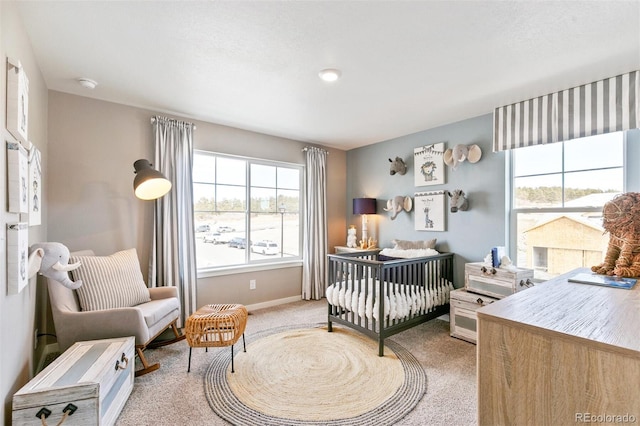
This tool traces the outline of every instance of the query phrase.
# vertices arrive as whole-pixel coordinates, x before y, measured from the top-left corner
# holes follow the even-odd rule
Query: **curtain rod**
[[[194,130],[196,129],[196,125],[192,123],[189,123],[185,121],[182,121],[186,124],[190,124],[192,125]],[[151,124],[155,123],[156,121],[156,117],[151,117],[150,122],[151,120]],[[170,121],[176,122],[180,122],[181,120],[174,119],[168,118],[166,118]]]

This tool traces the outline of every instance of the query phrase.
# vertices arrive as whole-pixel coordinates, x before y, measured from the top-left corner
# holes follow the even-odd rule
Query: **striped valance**
[[[493,152],[562,141],[611,132],[632,129],[640,127],[640,109],[639,104],[640,70],[625,74],[517,103],[496,108],[494,112],[494,139]]]

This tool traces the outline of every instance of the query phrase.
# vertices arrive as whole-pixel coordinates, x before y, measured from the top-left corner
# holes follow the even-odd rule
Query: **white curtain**
[[[154,167],[165,175],[172,183],[172,189],[167,195],[155,201],[153,244],[150,262],[150,281],[152,286],[177,286],[181,304],[181,315],[178,326],[183,326],[185,319],[196,310],[196,284],[197,276],[192,194],[193,136],[194,124],[157,116],[153,125],[155,140],[155,160]]]
[[[320,299],[324,296],[327,279],[327,222],[326,199],[326,162],[327,152],[322,149],[308,146],[305,150],[306,178],[306,204],[304,229],[302,298],[306,300]]]

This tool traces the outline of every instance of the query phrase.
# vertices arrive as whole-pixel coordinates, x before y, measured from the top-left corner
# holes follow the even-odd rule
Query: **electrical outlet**
[[[250,290],[255,290],[256,288],[256,280],[252,280],[254,279],[250,280]]]
[[[39,330],[37,329],[35,329],[34,334],[34,350],[36,350],[38,346],[38,338]]]

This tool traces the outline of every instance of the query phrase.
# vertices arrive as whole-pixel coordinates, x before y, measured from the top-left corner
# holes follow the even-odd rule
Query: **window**
[[[510,220],[517,265],[534,269],[535,278],[548,279],[578,267],[589,267],[601,263],[608,243],[608,236],[602,228],[602,208],[605,203],[624,191],[624,132],[618,132],[561,142],[511,150],[511,177],[512,187]]]
[[[194,154],[193,176],[194,208],[196,237],[197,269],[210,269],[238,265],[280,262],[300,258],[301,248],[301,234],[302,166],[248,158],[228,156],[198,150]]]

